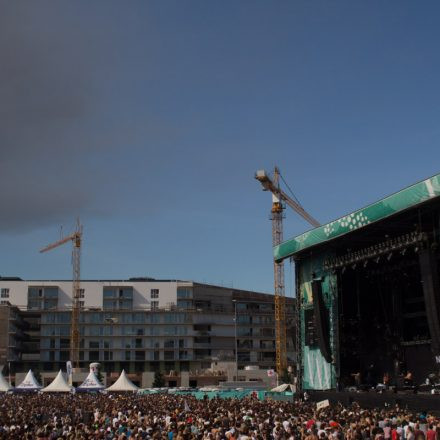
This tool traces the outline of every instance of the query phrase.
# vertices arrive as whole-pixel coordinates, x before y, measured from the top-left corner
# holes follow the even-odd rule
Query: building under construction
[[[380,382],[386,372],[398,386],[407,370],[412,372],[415,383],[420,383],[431,373],[437,371],[440,358],[440,327],[439,318],[440,296],[439,273],[440,202],[440,174],[409,187],[364,208],[284,242],[274,248],[275,261],[280,262],[289,258],[295,263],[296,296],[298,300],[298,338],[301,348],[298,354],[298,366],[299,384],[303,389],[316,390],[340,389],[354,383],[354,377],[361,383],[372,384]]]

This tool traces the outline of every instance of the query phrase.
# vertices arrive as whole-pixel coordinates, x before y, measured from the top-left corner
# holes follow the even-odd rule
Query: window
[[[174,351],[165,351],[164,354],[164,360],[174,360]]]
[[[89,344],[89,348],[92,349],[99,349],[99,341],[90,341]]]
[[[151,301],[151,310],[157,310],[159,307],[159,301]]]
[[[155,299],[159,298],[159,289],[151,289],[150,293],[151,297],[151,298]]]
[[[58,300],[56,299],[46,299],[48,300],[44,300],[43,304],[43,308],[46,310],[56,309],[57,308]]]
[[[145,359],[145,352],[143,351],[135,351],[135,360],[138,361],[144,361]]]
[[[85,289],[79,289],[79,298],[84,298],[85,296]]]
[[[79,307],[84,308],[84,303],[86,302],[82,301],[79,301]]]
[[[50,298],[55,299],[53,298],[58,298],[58,287],[47,287],[45,288],[44,289],[44,297],[46,298]]]
[[[129,351],[125,351],[125,360],[129,361],[130,359],[131,361],[131,352]]]
[[[164,348],[174,348],[174,340],[170,339],[165,339],[164,344]]]
[[[192,301],[188,300],[179,300],[181,299],[177,300],[177,307],[183,309],[188,309],[192,308]]]
[[[192,297],[192,290],[189,288],[178,288],[177,291],[177,298],[187,299]]]
[[[2,288],[1,291],[1,298],[9,298],[9,290],[10,292],[9,288]]]

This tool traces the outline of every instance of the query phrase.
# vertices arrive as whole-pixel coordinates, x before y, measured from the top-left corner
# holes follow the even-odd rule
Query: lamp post
[[[234,304],[234,314],[235,334],[235,380],[238,381],[238,348],[237,329],[237,300],[233,299],[232,301]]]

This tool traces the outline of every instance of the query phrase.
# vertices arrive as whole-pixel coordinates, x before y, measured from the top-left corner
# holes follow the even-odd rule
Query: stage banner
[[[402,190],[366,207],[349,214],[334,221],[310,230],[292,239],[286,241],[274,247],[274,259],[278,261],[289,257],[297,252],[351,232],[355,230],[426,201],[440,196],[440,174],[439,174]]]
[[[329,400],[327,399],[319,402],[317,402],[317,410],[319,410],[330,406]]]
[[[72,386],[73,382],[73,372],[72,365],[71,361],[67,361],[66,364],[66,369],[67,373],[68,381],[69,386]]]

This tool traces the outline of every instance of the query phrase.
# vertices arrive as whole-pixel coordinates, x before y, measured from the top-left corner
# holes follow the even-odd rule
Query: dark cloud
[[[69,9],[43,7],[44,2],[1,2],[0,7],[0,202],[1,209],[0,232],[22,231],[63,221],[82,213],[94,214],[103,209],[96,204],[100,186],[92,183],[99,175],[88,162],[98,144],[91,142],[86,133],[87,123],[96,111],[95,104],[94,72],[96,51],[88,45],[85,36],[68,21]]]

